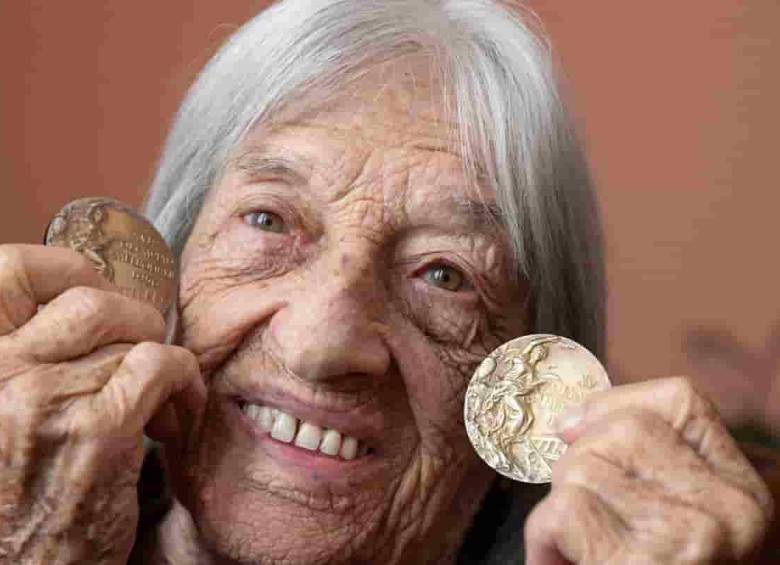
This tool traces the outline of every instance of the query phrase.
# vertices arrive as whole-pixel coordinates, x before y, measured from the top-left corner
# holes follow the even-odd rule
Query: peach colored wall
[[[534,0],[529,4],[537,11],[551,37],[568,82],[574,109],[589,151],[600,194],[608,240],[611,372],[627,380],[673,373],[690,373],[720,394],[722,404],[736,413],[742,407],[758,413],[764,411],[771,379],[778,375],[780,268],[778,264],[776,214],[780,207],[775,134],[780,128],[780,73],[780,4],[773,2],[627,2]],[[0,241],[38,241],[49,217],[69,198],[104,193],[138,205],[149,182],[164,134],[185,87],[222,38],[267,3],[259,1],[131,2],[116,0],[80,4],[34,0],[0,2]],[[775,346],[767,344],[774,323]]]

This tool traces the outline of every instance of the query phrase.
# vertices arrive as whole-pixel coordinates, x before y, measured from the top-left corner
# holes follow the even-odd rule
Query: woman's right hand
[[[0,563],[125,562],[134,540],[138,510],[136,488],[143,457],[143,430],[169,399],[178,417],[179,433],[187,433],[188,423],[197,419],[205,400],[205,390],[194,355],[180,347],[164,345],[164,318],[150,305],[122,296],[77,253],[68,249],[28,245],[1,245],[0,250]]]

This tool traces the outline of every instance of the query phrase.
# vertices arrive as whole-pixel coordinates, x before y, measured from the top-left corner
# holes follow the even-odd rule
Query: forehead
[[[442,90],[425,65],[414,59],[400,61],[374,69],[360,80],[344,88],[327,103],[308,111],[256,128],[244,140],[231,162],[233,167],[255,176],[280,175],[292,180],[291,184],[316,189],[308,196],[329,203],[366,198],[366,193],[397,213],[401,212],[414,222],[422,212],[427,218],[444,215],[454,222],[495,217],[494,195],[487,189],[469,181],[459,149],[459,134],[457,124],[450,120],[442,102]]]
[[[365,136],[379,142],[401,144],[411,139],[428,140],[447,149],[456,149],[458,145],[458,132],[457,123],[449,118],[445,105],[446,91],[437,74],[433,72],[430,59],[422,55],[408,55],[370,68],[359,77],[341,85],[329,94],[312,91],[305,93],[286,105],[287,109],[276,115],[272,127],[276,129],[287,124],[305,122],[314,123],[346,129],[358,130]]]

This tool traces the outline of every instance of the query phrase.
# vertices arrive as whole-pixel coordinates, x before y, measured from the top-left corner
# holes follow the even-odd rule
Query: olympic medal
[[[165,315],[173,300],[175,289],[175,263],[170,249],[160,234],[146,218],[125,204],[109,198],[96,197],[76,200],[68,204],[53,218],[47,229],[44,241],[46,245],[69,247],[85,256],[99,273],[118,287],[119,292],[127,296],[149,302]]]
[[[609,389],[611,385],[605,369],[595,356],[582,346],[568,338],[551,335],[538,334],[519,337],[502,345],[485,358],[476,370],[466,391],[464,407],[464,420],[468,436],[475,450],[484,461],[499,473],[515,480],[528,483],[546,483],[551,481],[552,464],[562,456],[568,446],[555,434],[555,421],[558,415],[571,405],[581,404],[591,393]]]

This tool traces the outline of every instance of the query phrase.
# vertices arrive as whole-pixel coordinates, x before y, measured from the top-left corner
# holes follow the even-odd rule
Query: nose
[[[288,297],[285,307],[275,313],[270,322],[270,330],[276,355],[291,372],[303,379],[320,381],[359,376],[379,377],[387,372],[390,361],[390,354],[380,332],[385,296],[384,287],[378,279],[376,270],[368,259],[361,259],[340,252],[333,260],[324,259],[309,271]]]

